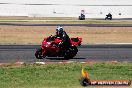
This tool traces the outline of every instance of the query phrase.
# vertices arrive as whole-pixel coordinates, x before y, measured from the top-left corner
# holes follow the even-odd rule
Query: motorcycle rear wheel
[[[67,59],[71,59],[76,56],[76,55],[78,51],[77,47],[75,46],[71,46],[67,51],[66,53],[65,51],[64,58]]]

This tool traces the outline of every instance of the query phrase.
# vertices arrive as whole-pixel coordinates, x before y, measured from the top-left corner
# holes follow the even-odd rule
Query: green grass
[[[79,80],[81,76],[81,70],[83,66],[85,69],[85,71],[88,71],[90,79],[125,79],[132,80],[132,63],[118,63],[110,64],[102,63],[88,64],[72,63],[70,64],[60,64],[62,65],[56,64],[45,65],[31,64],[26,64],[19,66],[13,66],[9,65],[3,66],[0,67],[0,88],[77,88],[81,87],[79,83]]]
[[[8,22],[23,23],[44,23],[44,24],[46,23],[51,24],[49,23],[54,24],[132,24],[132,20],[124,20],[126,19],[118,20],[119,19],[110,20],[98,19],[86,18],[86,20],[78,20],[78,17],[33,17],[19,16],[0,16],[0,22]]]

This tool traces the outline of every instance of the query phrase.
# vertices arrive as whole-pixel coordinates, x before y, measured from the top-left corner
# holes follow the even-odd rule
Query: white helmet
[[[63,33],[63,28],[60,26],[59,25],[56,29],[57,34],[59,34]]]

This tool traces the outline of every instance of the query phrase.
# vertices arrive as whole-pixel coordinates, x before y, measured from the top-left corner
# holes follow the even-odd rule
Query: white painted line
[[[25,63],[23,62],[17,62],[14,64],[20,64],[21,65]]]
[[[44,62],[34,62],[37,64],[47,64]]]
[[[85,62],[79,62],[82,63],[87,63]]]
[[[76,61],[67,61],[67,63],[74,63]]]
[[[127,44],[131,45],[132,43],[92,43],[94,44],[98,44],[96,45],[101,44],[105,44],[103,45],[108,44],[119,45],[123,45]]]

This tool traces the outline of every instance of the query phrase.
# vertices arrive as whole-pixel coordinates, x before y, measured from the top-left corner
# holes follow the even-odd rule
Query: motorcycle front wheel
[[[42,54],[42,49],[40,48],[36,50],[38,51],[35,52],[35,57],[38,59],[42,59],[46,57]]]

